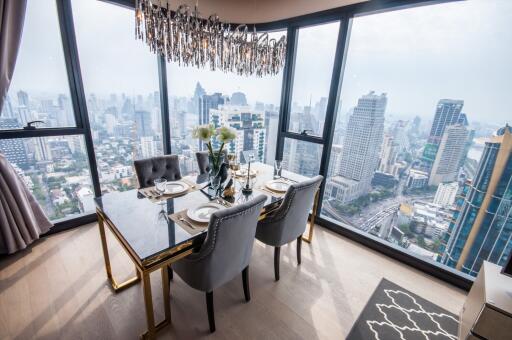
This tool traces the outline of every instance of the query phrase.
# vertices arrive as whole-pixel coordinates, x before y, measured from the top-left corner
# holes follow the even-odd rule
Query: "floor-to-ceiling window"
[[[286,123],[282,159],[284,169],[311,177],[319,174],[324,142],[324,127],[336,49],[340,26],[339,20],[329,23],[297,28],[295,32],[296,36],[295,49],[296,49],[292,64],[293,73],[291,77],[291,98],[287,107],[288,118]]]
[[[0,139],[0,152],[4,154],[52,221],[88,213],[94,212],[93,189],[83,133],[77,126],[70,91],[57,13],[56,1],[51,0],[28,1],[22,38],[15,71],[0,117],[0,129],[3,133]],[[28,122],[41,121],[33,124],[38,128],[33,131],[21,130]],[[30,132],[32,137],[22,138]]]
[[[197,172],[197,163],[195,153],[205,147],[196,139],[192,138],[192,129],[198,125],[211,124],[217,127],[221,125],[229,126],[236,131],[237,138],[227,146],[228,152],[241,157],[242,151],[255,150],[255,154],[259,161],[273,164],[275,158],[276,144],[278,132],[279,110],[282,82],[282,73],[260,77],[256,76],[241,76],[231,73],[225,73],[219,70],[211,71],[208,66],[200,69],[193,67],[183,67],[174,62],[167,63],[167,81],[169,100],[169,105],[171,148],[172,154],[179,154],[182,173],[190,174]],[[269,32],[269,39],[280,39],[287,31]]]
[[[149,51],[144,42],[135,39],[134,12],[130,9],[100,1],[73,0],[72,5],[79,58],[95,152],[102,192],[120,191],[131,189],[137,186],[132,160],[151,157],[163,154],[162,131],[157,56]]]
[[[501,136],[493,137],[511,118],[507,103],[512,73],[512,32],[509,20],[512,13],[512,3],[503,0],[483,1],[476,0],[417,7],[353,18],[341,91],[326,181],[321,216],[342,226],[352,228],[398,246],[405,252],[446,265],[475,276],[483,259],[502,264],[510,250],[512,230],[510,169],[506,162],[494,167],[489,165],[495,155],[487,155],[489,149],[498,148],[511,164],[510,136],[502,132]],[[485,144],[493,139],[494,145]],[[488,156],[481,161],[482,153]]]

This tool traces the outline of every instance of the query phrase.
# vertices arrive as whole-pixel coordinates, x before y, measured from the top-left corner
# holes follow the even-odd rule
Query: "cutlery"
[[[184,218],[180,216],[178,219],[182,222],[189,226],[190,228],[195,229],[197,228],[195,227],[188,221]]]

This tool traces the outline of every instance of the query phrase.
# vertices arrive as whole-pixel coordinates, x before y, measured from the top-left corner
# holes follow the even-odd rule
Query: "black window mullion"
[[[168,96],[167,79],[166,64],[165,57],[158,55],[158,72],[159,80],[160,102],[161,109],[162,129],[163,146],[164,154],[172,154],[171,143],[170,123],[169,110],[169,103]]]
[[[348,45],[350,36],[352,21],[351,17],[342,17],[339,29],[338,37],[329,94],[323,133],[324,143],[320,167],[320,174],[325,178],[320,187],[320,192],[318,206],[318,211],[321,211],[327,176],[329,165],[333,139],[336,124],[339,101],[339,97],[341,92],[344,68],[346,62]]]
[[[297,41],[297,33],[298,27],[287,27],[287,38],[286,59],[283,74],[280,111],[278,125],[278,135],[276,149],[276,159],[283,159],[284,144],[285,140],[285,135],[287,132],[290,113],[290,106],[293,83],[293,77],[295,65],[295,61]]]
[[[101,196],[101,190],[98,171],[93,142],[91,129],[87,109],[85,93],[82,80],[78,54],[78,50],[77,45],[71,6],[71,0],[56,0],[57,4],[58,15],[60,28],[63,41],[63,46],[68,76],[70,83],[70,89],[75,116],[79,116],[78,120],[83,128],[83,132],[92,180],[94,192],[96,197]]]

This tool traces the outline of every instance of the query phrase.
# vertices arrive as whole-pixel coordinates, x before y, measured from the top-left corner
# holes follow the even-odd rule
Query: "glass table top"
[[[144,197],[137,189],[127,191],[110,193],[95,199],[97,207],[111,223],[117,232],[132,249],[142,262],[163,252],[200,237],[204,237],[206,230],[202,233],[191,235],[168,217],[171,214],[195,207],[211,201],[206,193],[200,190],[194,191],[183,196],[168,199],[162,204],[155,203]],[[237,191],[234,197],[226,200],[234,204],[240,204],[259,195],[266,195],[265,209],[269,210],[279,205],[283,195],[273,194],[269,191],[257,189],[273,178],[273,167],[262,163],[255,163],[250,166],[257,171],[256,182],[252,195],[244,195],[239,188],[239,184],[236,185]],[[283,176],[297,182],[305,179],[307,177],[283,171]],[[195,178],[188,178],[195,181],[201,188],[206,184],[207,180],[206,176],[199,176]]]

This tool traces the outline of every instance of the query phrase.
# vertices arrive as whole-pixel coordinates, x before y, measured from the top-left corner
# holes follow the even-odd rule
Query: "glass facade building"
[[[503,265],[505,262],[512,247],[510,240],[512,236],[512,130],[508,125],[499,131],[485,147],[475,179],[466,186],[461,209],[454,214],[455,223],[450,226],[451,230],[447,239],[446,249],[441,262],[471,275],[476,275],[484,260]]]

